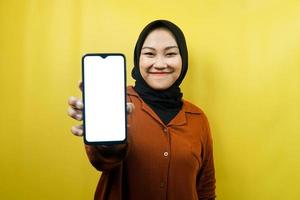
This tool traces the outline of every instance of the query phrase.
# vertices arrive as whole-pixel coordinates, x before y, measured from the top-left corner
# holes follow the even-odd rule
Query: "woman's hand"
[[[68,99],[69,108],[68,109],[68,115],[72,118],[79,121],[82,121],[83,115],[82,116],[84,106],[82,100],[76,97],[72,96]],[[83,134],[83,126],[82,124],[80,125],[75,125],[71,127],[71,132],[76,136],[82,136]],[[128,114],[132,113],[134,109],[134,105],[131,103],[127,103],[127,114]],[[79,81],[79,87],[82,92],[82,81]]]

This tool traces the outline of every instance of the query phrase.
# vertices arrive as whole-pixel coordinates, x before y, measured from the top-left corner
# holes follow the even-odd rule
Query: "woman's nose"
[[[153,65],[153,67],[155,67],[157,69],[163,69],[167,67],[167,65],[164,59],[165,58],[159,57],[155,60],[155,61]]]

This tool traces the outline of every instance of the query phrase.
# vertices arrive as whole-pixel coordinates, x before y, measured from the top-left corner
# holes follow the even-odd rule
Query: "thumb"
[[[132,103],[127,103],[127,114],[129,114],[133,112],[134,108],[134,104]]]

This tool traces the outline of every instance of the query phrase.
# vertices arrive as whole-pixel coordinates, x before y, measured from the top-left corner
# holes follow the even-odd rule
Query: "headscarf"
[[[180,28],[172,22],[165,20],[155,20],[147,25],[140,34],[135,46],[134,55],[134,67],[132,71],[132,77],[136,80],[134,88],[135,90],[147,105],[151,107],[153,110],[159,117],[166,126],[176,115],[180,110],[182,106],[182,95],[181,91],[179,87],[185,76],[188,68],[188,54],[187,47],[184,35]],[[158,28],[165,28],[170,31],[173,35],[177,43],[181,57],[182,61],[182,67],[181,72],[177,80],[168,88],[164,90],[156,90],[150,87],[145,81],[142,76],[140,72],[139,63],[141,51],[143,45],[146,38],[153,30]]]

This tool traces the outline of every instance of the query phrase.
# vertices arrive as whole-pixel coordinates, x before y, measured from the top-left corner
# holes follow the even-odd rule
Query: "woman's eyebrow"
[[[176,46],[169,46],[164,49],[166,50],[174,48],[179,48]],[[155,50],[155,48],[146,46],[141,49],[148,49]]]
[[[149,49],[154,50],[156,49],[152,47],[148,47],[146,46],[141,49]]]
[[[169,46],[165,48],[166,50],[174,48],[178,48],[177,49],[179,48],[176,46]]]

